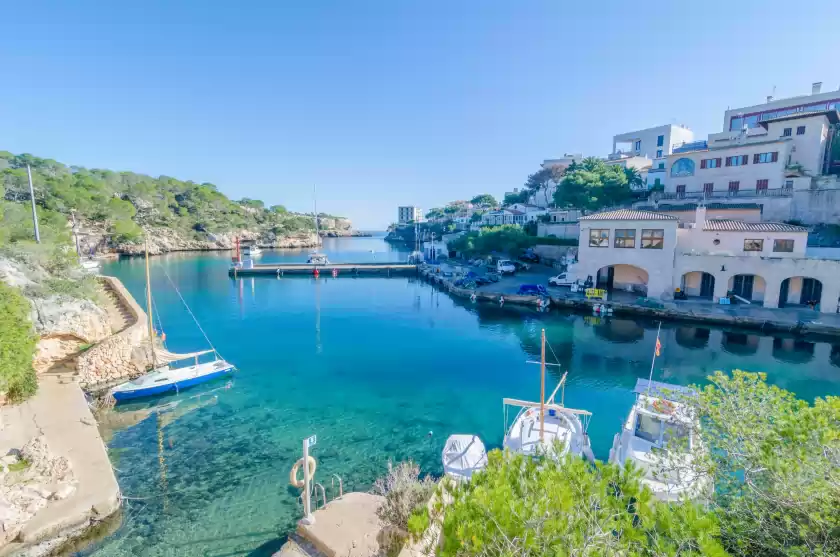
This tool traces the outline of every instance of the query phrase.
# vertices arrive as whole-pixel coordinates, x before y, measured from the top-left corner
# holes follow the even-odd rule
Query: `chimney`
[[[819,94],[821,90],[822,82],[814,82],[812,85],[812,95],[814,95]]]
[[[766,98],[766,102],[769,103],[773,101],[774,99],[775,98],[771,95],[768,95]]]
[[[706,220],[706,209],[705,205],[701,203],[697,206],[696,210],[695,219],[695,224],[698,229],[704,229]]]

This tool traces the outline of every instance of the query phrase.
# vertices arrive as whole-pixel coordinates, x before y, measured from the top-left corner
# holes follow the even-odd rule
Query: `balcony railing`
[[[671,199],[710,199],[733,198],[768,197],[788,197],[793,195],[793,188],[759,189],[748,189],[733,191],[715,191],[711,192],[699,191],[673,192],[652,192],[650,198],[654,200],[660,199],[664,200]]]

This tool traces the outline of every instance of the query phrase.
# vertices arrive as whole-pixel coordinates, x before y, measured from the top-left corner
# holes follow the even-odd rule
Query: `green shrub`
[[[18,402],[34,394],[37,388],[37,378],[32,364],[36,340],[30,321],[30,305],[19,290],[0,281],[0,389],[6,392],[8,399],[14,402]]]
[[[718,539],[718,528],[714,515],[691,503],[666,504],[655,499],[651,492],[640,484],[638,472],[599,462],[595,468],[577,457],[560,462],[551,459],[534,459],[495,450],[489,453],[487,470],[473,476],[471,482],[448,488],[452,503],[442,513],[442,543],[437,555],[444,557],[478,556],[485,557],[531,557],[580,555],[671,556],[727,556]],[[423,526],[422,512],[418,511],[412,525]]]

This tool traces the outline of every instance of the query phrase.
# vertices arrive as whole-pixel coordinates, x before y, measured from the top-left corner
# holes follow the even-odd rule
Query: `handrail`
[[[320,486],[322,497],[323,504],[324,508],[327,504],[327,501],[325,489],[323,485],[319,483],[314,483],[314,495],[316,510],[317,508],[317,490]]]
[[[341,477],[336,474],[332,474],[331,482],[332,482],[331,486],[331,490],[334,494],[335,486],[335,479],[338,479],[339,485],[339,498],[343,496],[343,482]]]

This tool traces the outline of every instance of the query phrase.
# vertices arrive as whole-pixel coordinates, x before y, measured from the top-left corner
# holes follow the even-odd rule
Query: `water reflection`
[[[759,336],[751,334],[736,332],[724,332],[722,347],[727,352],[738,355],[750,355],[754,354],[758,351],[759,341]]]
[[[814,357],[815,343],[792,338],[773,338],[773,357],[781,361],[789,363],[800,364],[809,363]]]
[[[710,329],[698,327],[676,327],[675,340],[680,346],[691,349],[705,349],[708,345],[711,332]]]

